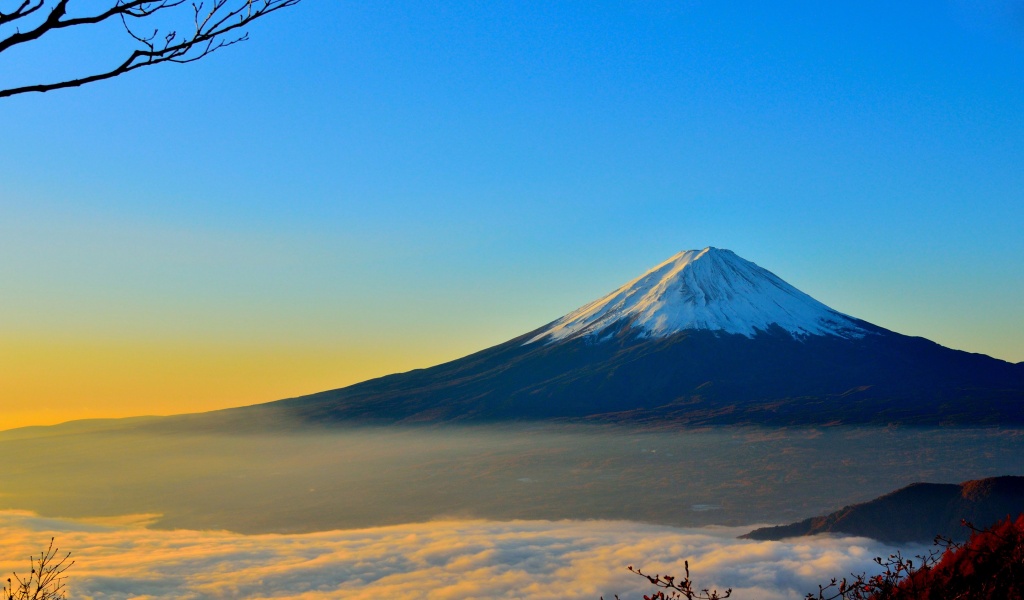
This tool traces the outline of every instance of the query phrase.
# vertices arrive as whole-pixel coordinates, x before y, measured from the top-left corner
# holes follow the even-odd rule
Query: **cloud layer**
[[[872,557],[890,553],[892,549],[860,538],[814,538],[792,542],[754,542],[734,538],[749,528],[682,529],[618,521],[449,521],[292,535],[242,535],[233,533],[185,530],[163,531],[143,528],[150,515],[104,523],[48,519],[24,512],[0,511],[0,568],[24,570],[29,554],[37,553],[53,535],[62,551],[71,551],[76,563],[68,573],[72,598],[118,599],[283,598],[321,599],[422,598],[434,600],[488,598],[558,599],[611,597],[638,598],[652,590],[645,580],[625,571],[628,564],[653,572],[682,574],[684,559],[689,559],[692,576],[701,587],[735,588],[734,599],[801,598],[831,577],[872,569]]]

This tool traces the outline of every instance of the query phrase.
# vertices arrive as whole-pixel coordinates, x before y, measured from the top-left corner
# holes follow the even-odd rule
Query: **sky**
[[[746,2],[362,3],[309,0],[252,25],[249,40],[189,65],[164,65],[77,89],[0,99],[0,407],[4,428],[85,418],[192,412],[301,395],[456,358],[534,329],[608,292],[680,250],[714,246],[733,250],[836,309],[893,330],[1015,362],[1024,359],[1024,5],[1006,0],[887,3]],[[0,86],[23,84],[110,64],[125,48],[117,26],[86,32],[72,30],[0,55]]]

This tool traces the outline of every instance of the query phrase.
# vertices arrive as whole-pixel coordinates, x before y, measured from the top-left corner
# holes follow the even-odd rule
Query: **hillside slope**
[[[1004,476],[963,482],[958,484],[915,483],[865,503],[852,505],[830,514],[787,525],[757,529],[741,537],[760,540],[774,540],[825,533],[838,533],[867,537],[887,542],[930,541],[938,535],[953,539],[964,539],[970,531],[961,525],[962,518],[980,528],[986,528],[1007,517],[1015,517],[1024,511],[1024,477]]]

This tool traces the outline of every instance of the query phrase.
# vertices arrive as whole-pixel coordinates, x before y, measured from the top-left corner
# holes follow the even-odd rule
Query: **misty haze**
[[[32,510],[51,517],[111,517],[144,513],[156,528],[223,529],[245,533],[296,532],[365,527],[444,519],[612,519],[680,526],[724,525],[736,526],[793,521],[866,500],[916,481],[949,482],[1019,472],[1024,460],[1024,434],[1019,430],[899,428],[813,428],[761,429],[752,427],[656,431],[624,427],[538,425],[345,428],[286,434],[192,434],[181,432],[142,433],[146,427],[86,422],[31,434],[14,430],[0,436],[0,452],[9,460],[0,507]]]

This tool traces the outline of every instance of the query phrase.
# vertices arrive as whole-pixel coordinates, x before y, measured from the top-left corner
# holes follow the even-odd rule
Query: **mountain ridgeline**
[[[545,420],[691,425],[732,424],[793,425],[818,424],[1024,424],[1024,363],[1013,364],[984,355],[953,350],[922,338],[904,336],[831,309],[766,270],[726,250],[707,248],[679,253],[606,296],[547,325],[499,345],[438,366],[387,376],[339,389],[220,413],[229,420],[289,418],[304,423],[454,423]]]
[[[983,530],[1008,517],[1015,518],[1024,511],[1024,476],[1003,476],[963,482],[959,484],[915,483],[865,503],[851,505],[825,516],[816,517],[788,525],[760,528],[740,537],[748,539],[775,540],[826,533],[863,536],[890,543],[931,541],[936,535],[960,541],[968,537],[971,530],[962,525],[962,519]]]

